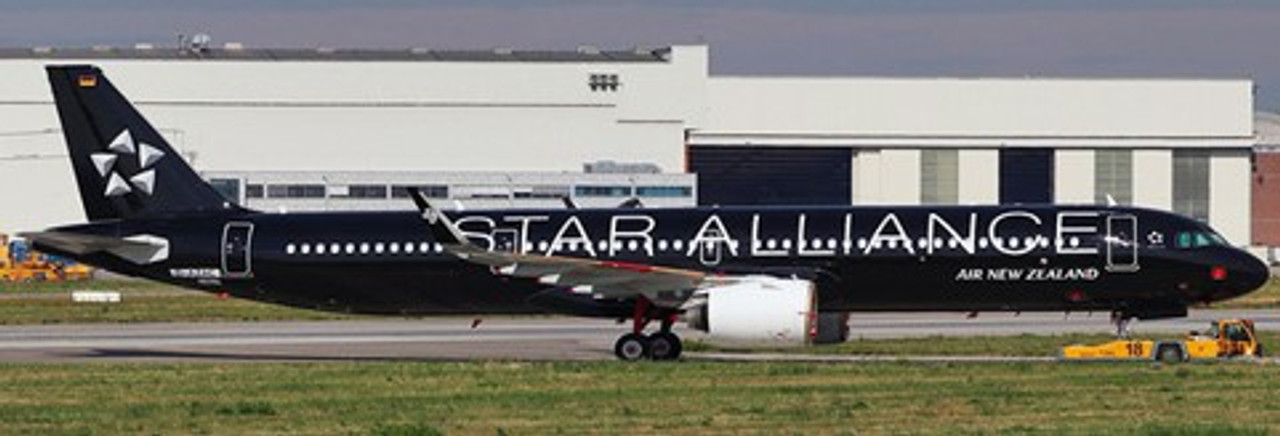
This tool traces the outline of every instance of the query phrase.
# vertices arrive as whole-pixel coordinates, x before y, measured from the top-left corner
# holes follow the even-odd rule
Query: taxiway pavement
[[[613,340],[628,327],[613,321],[556,317],[488,318],[472,329],[472,318],[441,317],[437,318],[306,322],[168,323],[0,326],[0,361],[82,362],[87,361],[255,361],[440,360],[502,359],[527,360],[611,360]],[[884,338],[933,336],[1048,334],[1073,332],[1104,333],[1112,332],[1108,314],[1013,313],[983,313],[973,319],[962,313],[854,313],[850,321],[852,338]],[[1231,317],[1253,318],[1260,330],[1280,330],[1280,312],[1272,310],[1196,310],[1183,319],[1136,322],[1131,328],[1136,335],[1204,329],[1212,319]],[[679,331],[686,339],[703,337],[699,332]]]

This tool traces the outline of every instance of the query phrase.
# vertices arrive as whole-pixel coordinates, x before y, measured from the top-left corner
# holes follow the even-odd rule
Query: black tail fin
[[[112,85],[97,67],[83,65],[68,66],[48,66],[47,70],[86,215],[91,220],[219,212],[238,210],[196,174],[156,131]]]

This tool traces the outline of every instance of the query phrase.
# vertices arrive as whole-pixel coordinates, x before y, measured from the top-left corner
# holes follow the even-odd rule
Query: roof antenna
[[[560,196],[561,199],[566,209],[574,210],[578,208],[577,204],[573,201],[573,199],[568,196]]]
[[[1119,205],[1110,193],[1106,194],[1106,198],[1108,207],[1115,207]]]

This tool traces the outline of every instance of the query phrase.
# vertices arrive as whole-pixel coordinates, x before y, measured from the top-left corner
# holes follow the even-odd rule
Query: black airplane
[[[1109,311],[1117,321],[1185,316],[1189,305],[1225,300],[1257,289],[1268,277],[1268,268],[1248,253],[1233,247],[1206,224],[1164,211],[1130,207],[1049,205],[852,207],[736,207],[441,211],[423,191],[411,192],[419,212],[261,213],[232,204],[204,182],[94,66],[49,66],[48,73],[88,222],[25,234],[39,250],[129,275],[248,299],[327,311],[395,315],[552,313],[631,320],[631,329],[616,342],[615,352],[621,359],[677,359],[682,347],[671,326],[681,319],[715,339],[798,344],[844,339],[849,311]],[[660,326],[651,334],[644,333],[654,320]]]

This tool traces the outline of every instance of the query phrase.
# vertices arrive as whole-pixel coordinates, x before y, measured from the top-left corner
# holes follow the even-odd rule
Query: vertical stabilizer
[[[116,89],[97,67],[83,65],[46,67],[85,212],[90,221],[110,219],[206,213],[220,213],[239,209],[228,202],[201,178]]]

